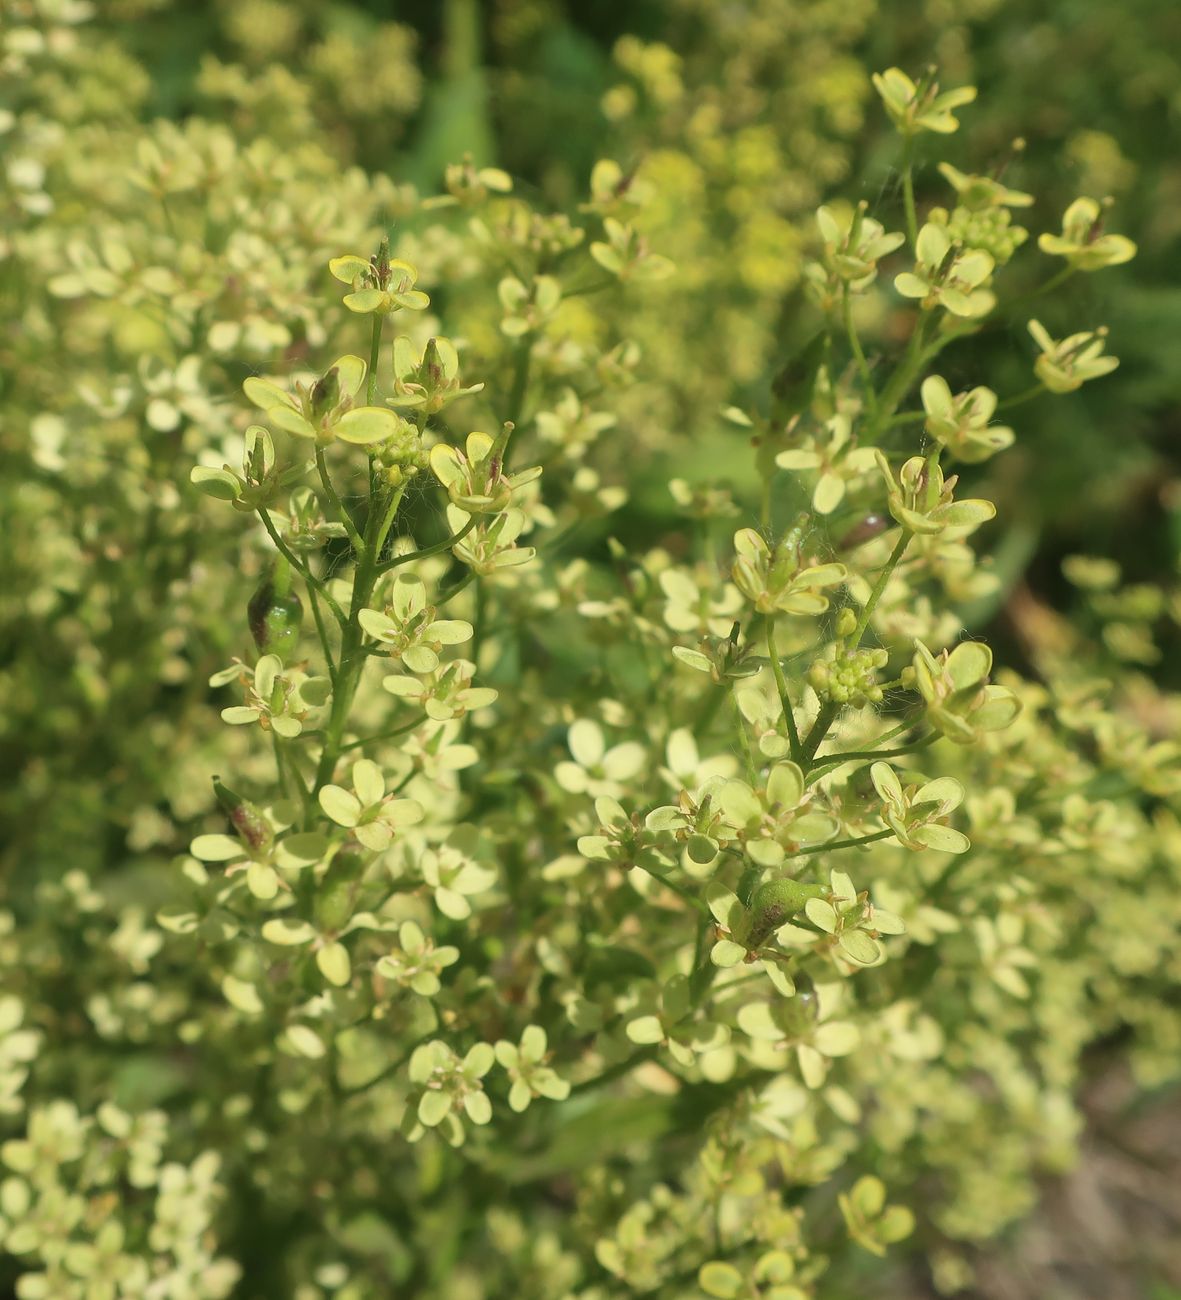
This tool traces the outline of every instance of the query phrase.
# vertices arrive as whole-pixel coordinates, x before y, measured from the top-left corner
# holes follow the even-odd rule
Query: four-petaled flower
[[[408,263],[388,257],[388,243],[383,241],[382,248],[369,261],[357,255],[347,255],[331,259],[329,263],[330,272],[338,280],[351,286],[352,291],[343,298],[344,305],[351,311],[361,314],[375,313],[385,315],[402,308],[417,311],[423,310],[430,304],[428,294],[414,288],[418,271]]]
[[[421,1089],[414,1112],[418,1122],[407,1135],[410,1141],[421,1139],[423,1129],[445,1125],[444,1135],[454,1147],[463,1143],[464,1135],[459,1113],[463,1114],[474,1125],[485,1125],[492,1119],[492,1108],[481,1082],[495,1062],[494,1048],[489,1043],[477,1043],[461,1059],[445,1042],[434,1040],[417,1048],[411,1056],[407,1070],[409,1081]]]
[[[1138,250],[1136,244],[1123,235],[1102,233],[1103,205],[1091,198],[1081,197],[1070,204],[1064,215],[1061,236],[1045,233],[1039,237],[1038,245],[1043,252],[1065,258],[1069,265],[1077,270],[1092,271],[1124,263],[1132,259]]]
[[[556,313],[561,301],[561,285],[557,279],[548,275],[539,275],[533,280],[532,287],[528,287],[520,280],[514,277],[503,278],[498,285],[498,296],[505,313],[501,323],[502,332],[511,337],[517,337],[536,332]]]
[[[830,892],[807,900],[804,910],[809,921],[830,937],[840,957],[857,966],[871,966],[881,960],[882,952],[878,939],[879,934],[900,934],[906,930],[902,920],[893,913],[874,907],[865,891],[858,893],[846,873],[833,869],[830,873]]]
[[[969,463],[980,462],[1012,445],[1016,437],[1010,427],[989,424],[997,406],[997,396],[991,389],[981,386],[953,395],[948,384],[940,375],[930,375],[921,386],[921,400],[927,416],[925,427],[928,433],[960,460]]]
[[[966,641],[936,657],[921,641],[917,641],[913,664],[915,685],[923,698],[931,725],[950,740],[960,744],[970,744],[979,740],[984,732],[1003,729],[1012,723],[1020,711],[1020,702],[1008,687],[987,683],[992,666],[992,650],[983,643]]]
[[[625,1029],[627,1039],[638,1045],[663,1045],[675,1062],[686,1067],[692,1066],[697,1056],[723,1048],[730,1039],[729,1027],[721,1023],[698,1017],[694,1014],[689,979],[682,975],[672,976],[659,990],[649,987],[629,1016]]]
[[[954,243],[946,227],[928,221],[919,232],[916,243],[916,265],[914,271],[903,272],[894,278],[895,289],[904,297],[921,300],[922,310],[928,311],[940,306],[956,317],[975,318],[987,314],[995,304],[995,295],[985,286],[995,266],[993,256],[981,249],[962,249]]]
[[[503,473],[503,457],[507,441],[506,434],[495,440],[484,432],[472,432],[467,437],[464,451],[444,443],[437,443],[430,451],[430,465],[453,505],[470,515],[494,514],[502,511],[509,505],[513,491],[541,476],[540,466],[527,469],[510,476]]]
[[[949,163],[943,162],[938,165],[939,171],[955,189],[959,205],[968,210],[974,212],[996,207],[1024,208],[1032,205],[1034,201],[1033,195],[1009,189],[995,178],[963,173]]]
[[[1107,332],[1105,328],[1077,333],[1055,341],[1037,320],[1030,320],[1028,330],[1042,351],[1034,364],[1035,374],[1049,391],[1060,394],[1076,390],[1086,381],[1104,376],[1119,366],[1118,358],[1103,354]]]
[[[839,827],[830,814],[812,809],[813,791],[806,791],[803,773],[794,762],[784,761],[773,764],[763,786],[757,789],[735,777],[716,787],[715,798],[726,825],[730,827],[752,861],[763,867],[776,867],[802,845],[821,843],[833,836]]]
[[[323,678],[307,676],[297,669],[283,671],[282,661],[273,653],[261,657],[252,671],[240,662],[215,674],[209,679],[210,686],[220,686],[236,679],[244,688],[246,701],[244,705],[227,707],[221,711],[222,720],[231,725],[244,725],[256,723],[264,730],[272,730],[283,739],[292,739],[301,733],[304,718],[309,708],[322,704],[327,696],[328,682]]]
[[[379,766],[370,760],[361,758],[352,767],[353,792],[333,784],[325,785],[319,792],[319,803],[329,818],[338,825],[350,829],[360,843],[373,852],[381,852],[388,848],[398,829],[420,822],[424,815],[421,805],[411,799],[400,799],[385,796],[385,781]]]
[[[641,771],[647,761],[647,752],[642,744],[634,741],[625,741],[608,749],[601,727],[592,719],[579,719],[570,726],[566,737],[573,760],[558,761],[554,769],[555,778],[562,789],[574,794],[588,794],[593,798],[606,797],[617,798],[623,793],[627,783]]]
[[[420,925],[411,919],[401,922],[398,933],[399,949],[380,958],[376,964],[376,973],[424,997],[435,996],[440,990],[439,972],[458,961],[460,956],[459,949],[451,945],[436,946],[425,934]]]
[[[848,416],[838,413],[825,422],[824,434],[812,439],[810,447],[789,449],[779,453],[774,460],[778,467],[793,471],[819,471],[812,495],[812,508],[820,515],[830,515],[845,498],[848,485],[862,478],[875,464],[874,448],[853,446],[851,424]]]
[[[901,466],[896,477],[885,456],[875,448],[877,460],[887,486],[889,510],[894,519],[910,532],[922,535],[935,535],[949,528],[971,530],[996,516],[994,504],[984,499],[954,500],[954,489],[959,477],[953,476],[945,480],[936,457],[911,457]]]
[[[782,541],[772,548],[757,531],[745,527],[734,534],[736,558],[732,567],[732,578],[738,588],[754,605],[757,611],[765,614],[779,612],[805,616],[823,613],[829,607],[829,598],[819,589],[842,583],[848,574],[845,565],[837,563],[807,565],[803,563],[796,547]]]
[[[382,407],[354,406],[354,398],[366,377],[367,365],[359,356],[347,355],[338,359],[319,380],[309,384],[296,382],[294,394],[287,392],[271,381],[252,376],[244,380],[243,389],[248,399],[263,412],[273,425],[299,437],[314,439],[318,446],[326,446],[335,440],[366,445],[384,441],[399,433],[404,424],[395,413]]]
[[[887,1246],[902,1240],[913,1232],[915,1221],[913,1213],[903,1205],[886,1205],[886,1188],[876,1176],[868,1175],[859,1179],[848,1194],[838,1194],[838,1204],[851,1238],[868,1251],[880,1257],[885,1256]]]
[[[452,832],[447,841],[435,847],[423,849],[417,858],[417,866],[425,883],[433,890],[435,903],[443,914],[453,920],[465,920],[473,914],[469,897],[484,893],[495,885],[498,877],[495,869],[479,862],[475,856],[480,847],[480,836],[477,828],[469,824],[461,824]]]
[[[495,1044],[496,1059],[508,1074],[510,1079],[509,1106],[515,1112],[523,1112],[536,1097],[543,1097],[557,1101],[565,1100],[570,1094],[570,1084],[544,1063],[548,1049],[547,1035],[542,1027],[531,1023],[523,1032],[518,1046],[504,1039]]]
[[[647,239],[630,225],[621,222],[612,217],[605,217],[604,230],[608,240],[591,242],[590,254],[600,266],[621,280],[651,281],[667,278],[676,269],[669,258],[649,251]]]
[[[816,214],[817,225],[824,243],[824,267],[832,278],[855,292],[868,288],[877,274],[877,262],[903,244],[906,236],[899,232],[887,233],[880,223],[865,215],[866,204],[862,202],[846,216],[826,206],[819,207]]]
[[[387,676],[382,680],[382,686],[393,695],[417,702],[430,719],[439,722],[460,718],[467,713],[487,707],[496,700],[498,693],[494,688],[471,686],[476,666],[468,660],[456,659],[422,678],[396,674]]]
[[[400,575],[394,582],[386,612],[363,608],[358,615],[358,621],[365,633],[373,638],[393,659],[400,659],[412,673],[431,673],[440,665],[439,651],[445,646],[463,644],[473,637],[473,626],[464,620],[442,620],[434,618],[434,607],[427,605],[425,583],[415,575]]]
[[[839,1005],[841,989],[839,985],[817,984],[814,992],[803,993],[792,999],[769,1002],[749,1002],[739,1008],[736,1018],[740,1029],[752,1039],[771,1043],[779,1050],[794,1048],[802,1078],[807,1088],[816,1089],[824,1083],[832,1060],[852,1053],[861,1041],[860,1031],[854,1022],[831,1018]]]
[[[904,847],[916,851],[927,848],[943,852],[963,853],[971,846],[967,836],[943,824],[942,820],[963,802],[964,792],[962,785],[953,778],[945,777],[913,786],[903,787],[892,767],[881,761],[872,764],[870,775],[875,788],[884,803],[881,813],[882,821]]]
[[[482,391],[483,382],[463,387],[460,382],[458,353],[450,339],[439,337],[429,339],[420,357],[410,337],[398,336],[393,344],[394,394],[385,400],[392,407],[421,409],[427,415],[436,413],[459,398]]]
[[[907,136],[924,130],[942,134],[952,134],[960,125],[951,111],[974,101],[977,95],[976,87],[967,86],[940,93],[938,84],[929,73],[916,83],[899,68],[891,67],[884,72],[873,74],[872,81],[897,129]]]

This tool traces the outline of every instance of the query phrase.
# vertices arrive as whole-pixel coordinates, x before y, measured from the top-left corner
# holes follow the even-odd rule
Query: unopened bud
[[[220,805],[226,813],[238,835],[251,852],[252,856],[256,856],[268,849],[273,841],[273,830],[262,811],[255,804],[246,800],[222,784],[216,775],[213,779],[214,791]]]

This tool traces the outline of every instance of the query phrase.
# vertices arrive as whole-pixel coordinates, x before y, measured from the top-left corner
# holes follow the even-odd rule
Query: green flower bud
[[[213,779],[214,792],[220,805],[226,813],[232,825],[253,856],[258,856],[268,850],[273,842],[273,829],[260,808],[240,796],[222,784],[216,775]]]
[[[303,614],[302,601],[292,588],[290,567],[286,559],[280,557],[264,578],[248,603],[247,610],[251,634],[260,653],[277,655],[284,662],[298,640]]]

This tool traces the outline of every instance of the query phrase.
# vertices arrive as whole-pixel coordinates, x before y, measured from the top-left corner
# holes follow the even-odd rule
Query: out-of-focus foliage
[[[1168,7],[1059,5],[682,0],[582,7],[535,0],[397,7],[321,3],[5,0],[0,28],[1,568],[0,1275],[23,1297],[520,1297],[905,1295],[970,1287],[975,1253],[1035,1209],[1040,1184],[1076,1161],[1089,1072],[1114,1058],[1145,1093],[1175,1082],[1179,1056],[1181,483],[1176,448],[1179,169],[1159,126],[1178,114],[1178,19]]]

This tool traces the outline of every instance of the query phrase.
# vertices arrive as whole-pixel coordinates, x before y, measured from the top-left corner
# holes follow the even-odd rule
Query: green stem
[[[822,706],[802,746],[802,766],[806,775],[811,769],[816,751],[839,712],[839,705],[829,701]]]
[[[464,576],[438,596],[433,603],[433,607],[437,610],[441,608],[462,591],[475,579],[475,572],[469,568]]]
[[[880,745],[913,728],[917,724],[918,718],[913,718],[904,721],[874,739],[875,744]]]
[[[891,428],[924,420],[928,417],[926,410],[918,410],[895,415],[888,421],[886,427]]]
[[[757,769],[745,722],[737,702],[737,696],[732,689],[730,693],[730,700],[734,724],[738,732],[745,759],[748,777],[751,785],[755,787],[758,783]]]
[[[1039,382],[1016,396],[1005,399],[997,404],[996,411],[1010,409],[1034,399],[1046,391],[1044,385]]]
[[[939,733],[934,733],[909,745],[884,750],[852,751],[822,755],[819,761],[825,764],[839,765],[849,761],[892,758],[916,752],[931,746],[940,738]]]
[[[766,620],[766,645],[789,737],[790,750],[792,759],[798,763],[802,753],[800,739],[788,690],[775,642],[773,617],[768,616]]]
[[[287,776],[282,754],[280,738],[272,728],[271,734],[274,757],[279,787],[284,798],[289,797],[289,790]]]
[[[1077,268],[1068,264],[1035,289],[1025,294],[1017,296],[1005,304],[1006,308],[1010,309],[1043,296],[1057,288],[1074,274]]]
[[[413,561],[429,558],[451,548],[464,538],[476,524],[478,516],[469,516],[468,522],[456,533],[432,546],[394,557],[377,565],[377,574],[383,574],[392,569]]]
[[[581,287],[563,289],[562,295],[563,299],[568,299],[573,297],[590,295],[612,287],[616,287],[620,284],[616,278],[605,278]]]
[[[691,1010],[695,1010],[700,1007],[716,976],[719,969],[712,961],[708,952],[704,952],[701,963],[696,966],[690,977],[689,992],[690,996]]]
[[[373,317],[369,365],[367,375],[367,382],[366,403],[370,406],[374,405],[377,393],[377,373],[380,357],[380,351],[384,316],[380,313],[374,313]]]
[[[532,332],[523,336],[517,350],[513,381],[503,421],[515,426],[520,423],[529,380],[533,339]]]
[[[640,1065],[655,1058],[659,1049],[657,1044],[644,1047],[629,1057],[604,1071],[600,1074],[572,1085],[570,1092],[571,1096],[605,1085],[627,1074]]]
[[[894,550],[879,575],[847,646],[847,654],[856,650],[868,626],[873,613],[889,581],[909,542],[911,535],[909,531],[904,529]],[[830,701],[822,707],[803,745],[804,770],[806,775],[814,765],[815,755],[829,728],[839,712],[839,705]]]
[[[876,397],[868,364],[852,319],[851,295],[847,284],[844,289],[842,303],[842,313],[844,325],[853,354],[856,361],[865,391],[869,411],[872,416],[876,403]]]
[[[868,626],[873,613],[892,575],[908,545],[912,534],[904,528],[894,550],[880,573],[867,602],[863,609],[847,648],[847,654],[856,650]]]
[[[902,167],[903,179],[903,192],[908,240],[912,249],[916,248],[918,228],[913,181],[913,158],[914,144],[913,137],[908,136],[905,145]]]
[[[344,526],[354,551],[359,557],[364,548],[364,542],[351,517],[345,508],[330,478],[323,449],[318,447],[315,453],[316,464],[322,485],[329,500]]]
[[[695,910],[706,916],[710,915],[704,902],[682,885],[642,862],[636,861],[633,865],[644,872],[679,896]]]
[[[861,440],[864,445],[873,445],[877,435],[888,423],[932,353],[926,346],[926,337],[930,319],[929,313],[923,313],[913,332],[906,352],[881,393],[873,416],[868,423]],[[950,340],[938,341],[933,351],[941,350]]]
[[[374,557],[380,557],[398,508],[405,492],[407,484],[405,480],[391,491],[374,542]]]
[[[317,766],[312,794],[316,796],[331,779],[337,762],[344,749],[343,739],[356,690],[367,660],[363,632],[359,623],[359,613],[369,605],[375,585],[381,571],[376,559],[380,552],[379,538],[391,523],[403,490],[398,488],[391,495],[391,501],[384,510],[379,510],[371,499],[365,538],[358,537],[356,545],[357,563],[348,620],[343,629],[337,675],[329,719],[325,729],[324,745]],[[321,452],[316,455],[323,478],[328,479]],[[329,480],[325,486],[336,497]]]
[[[308,566],[290,550],[275,527],[265,507],[260,507],[258,512],[272,541],[283,556],[303,577],[311,589],[321,595],[329,606],[339,623],[343,626],[347,620],[341,608],[328,591],[326,585],[313,574]]]
[[[350,742],[340,746],[340,752],[343,753],[372,744],[395,738],[413,730],[428,720],[427,715],[423,715],[388,731]]]
[[[336,669],[331,650],[331,645],[320,608],[318,595],[315,587],[309,584],[309,598],[330,681],[335,690],[336,680]]]
[[[801,856],[824,852],[829,852],[876,842],[894,835],[894,831],[890,829],[883,830],[866,836],[830,842],[797,850],[793,856]]]

